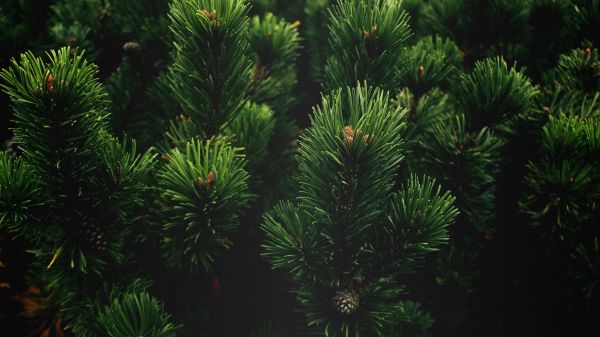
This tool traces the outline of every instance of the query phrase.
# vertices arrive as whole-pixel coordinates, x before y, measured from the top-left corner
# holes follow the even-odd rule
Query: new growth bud
[[[370,39],[374,38],[378,31],[377,25],[373,25],[375,26],[372,26],[370,31],[363,31],[363,35],[365,39]]]
[[[209,21],[212,25],[214,27],[219,27],[220,25],[220,23],[217,17],[217,13],[215,9],[214,9],[211,11],[203,9],[204,10],[200,10],[200,14],[201,12]]]
[[[48,71],[46,73],[46,92],[47,92],[51,95],[53,92],[53,78],[52,74]]]
[[[355,134],[351,126],[345,126],[343,129],[343,134],[344,132],[346,142],[349,144],[350,144],[353,142]]]
[[[209,171],[209,172],[206,179],[199,177],[196,180],[196,184],[201,187],[205,187],[211,190],[214,186],[216,177],[213,171]]]
[[[424,67],[423,66],[419,66],[418,71],[419,75],[419,79],[423,80],[426,71]]]

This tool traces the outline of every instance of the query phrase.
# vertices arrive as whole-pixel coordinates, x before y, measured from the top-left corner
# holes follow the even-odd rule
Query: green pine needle
[[[244,168],[246,160],[238,155],[238,150],[221,141],[203,141],[195,139],[188,143],[183,152],[176,148],[166,154],[167,162],[158,173],[158,185],[160,196],[157,202],[157,219],[164,232],[164,254],[168,265],[175,268],[184,268],[192,270],[210,270],[217,256],[232,245],[231,236],[239,225],[239,218],[250,199],[248,188],[248,175]]]

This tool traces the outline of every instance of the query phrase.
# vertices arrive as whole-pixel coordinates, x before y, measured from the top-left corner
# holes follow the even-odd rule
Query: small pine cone
[[[78,230],[78,237],[81,244],[85,245],[93,250],[100,252],[105,251],[107,248],[108,244],[106,240],[105,234],[99,226],[95,224],[89,223],[83,223],[81,227]]]
[[[360,302],[359,298],[359,294],[353,290],[345,289],[337,291],[333,298],[333,303],[337,311],[342,314],[346,315],[350,315],[354,313],[358,310]]]

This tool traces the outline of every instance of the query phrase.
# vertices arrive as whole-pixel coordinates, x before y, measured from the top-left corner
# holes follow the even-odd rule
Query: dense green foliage
[[[250,74],[251,61],[247,55],[249,46],[247,36],[247,6],[244,2],[230,1],[199,1],[194,2],[184,1],[173,1],[170,12],[171,28],[174,34],[174,46],[173,63],[168,76],[174,99],[178,101],[182,112],[189,116],[200,129],[204,138],[209,138],[219,132],[224,125],[237,115],[245,103],[250,85]]]
[[[23,158],[10,158],[3,154],[2,167],[8,185],[3,185],[3,226],[34,244],[32,251],[43,265],[36,267],[39,278],[49,280],[44,286],[52,299],[66,307],[85,304],[88,291],[93,291],[95,285],[102,282],[111,268],[121,268],[131,260],[124,243],[133,238],[137,219],[130,214],[144,203],[143,195],[148,189],[145,179],[153,167],[153,154],[149,151],[141,155],[136,153],[135,142],[121,141],[108,135],[106,98],[96,77],[96,67],[88,63],[79,55],[72,56],[69,49],[65,48],[49,53],[46,60],[27,53],[2,72],[3,88],[11,97],[15,111],[15,133]],[[65,316],[77,315],[71,310],[65,309]]]
[[[390,106],[388,96],[376,89],[360,86],[343,94],[340,89],[323,98],[322,107],[317,107],[311,117],[312,124],[300,141],[299,160],[299,195],[297,201],[280,203],[267,217],[263,228],[268,235],[264,254],[274,267],[288,270],[296,283],[295,294],[308,320],[308,324],[331,336],[357,336],[367,334],[385,335],[387,321],[396,309],[398,298],[404,287],[398,281],[400,275],[414,270],[427,252],[434,251],[447,240],[446,227],[456,218],[457,212],[452,206],[453,198],[441,192],[429,178],[419,179],[411,177],[406,186],[394,193],[392,189],[395,171],[402,158],[400,133],[403,114]],[[348,289],[357,295],[359,303],[356,311],[346,312],[337,306],[335,296]]]
[[[108,336],[113,337],[140,336],[159,337],[174,337],[176,330],[175,326],[169,322],[169,315],[164,312],[160,304],[146,292],[139,293],[124,293],[121,298],[115,300],[107,306],[99,313],[98,320],[100,325]]]
[[[600,107],[599,0],[64,0],[1,0],[0,105],[6,108],[1,129],[6,150],[0,151],[0,268],[5,268],[4,245],[14,242],[23,261],[18,272],[24,291],[0,277],[0,292],[10,288],[10,297],[18,300],[33,336],[228,336],[281,337],[285,336],[404,337],[487,335],[514,335],[507,321],[487,313],[506,311],[536,327],[522,334],[577,335],[577,327],[591,326],[600,307],[600,232],[598,228],[600,189]],[[570,327],[568,333],[551,328],[560,323]],[[539,319],[553,321],[545,331]],[[469,325],[485,325],[474,333]]]
[[[235,155],[237,150],[221,142],[213,144],[209,141],[204,144],[199,140],[187,144],[184,153],[175,148],[167,154],[167,162],[157,174],[159,187],[161,194],[157,202],[158,217],[166,234],[163,243],[168,265],[179,267],[190,264],[193,270],[200,266],[209,271],[220,249],[230,247],[232,243],[228,235],[238,226],[238,218],[249,198],[247,183],[248,176],[244,168],[245,161]]]
[[[324,88],[329,91],[341,87],[352,86],[358,82],[367,81],[388,90],[393,89],[396,81],[396,68],[402,63],[402,59],[398,57],[401,53],[404,44],[410,35],[410,29],[407,22],[407,13],[401,9],[401,1],[389,0],[384,1],[376,0],[369,1],[356,0],[352,1],[341,1],[333,6],[329,13],[329,38],[330,50],[337,52],[328,58],[324,71]]]

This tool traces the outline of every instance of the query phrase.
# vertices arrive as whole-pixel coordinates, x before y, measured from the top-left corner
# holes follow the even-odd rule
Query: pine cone
[[[346,315],[350,315],[354,313],[358,310],[360,301],[359,299],[359,295],[356,291],[347,289],[337,291],[333,298],[333,303],[337,311],[341,313]]]
[[[105,251],[107,248],[108,243],[107,243],[105,234],[99,226],[95,224],[85,222],[78,230],[78,234],[79,242],[84,245],[98,252]]]

